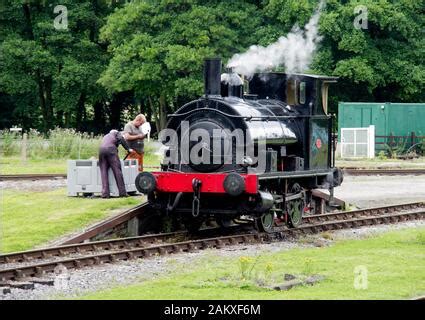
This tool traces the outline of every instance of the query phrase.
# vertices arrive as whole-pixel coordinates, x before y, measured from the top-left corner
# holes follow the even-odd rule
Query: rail
[[[199,239],[179,241],[179,237],[171,234],[161,235],[152,235],[132,238],[111,240],[73,246],[71,251],[74,256],[63,259],[52,259],[52,255],[62,251],[66,257],[67,247],[46,248],[40,251],[29,251],[0,256],[1,261],[0,268],[0,281],[4,287],[11,284],[7,281],[17,281],[30,280],[35,277],[41,277],[54,272],[59,265],[68,269],[75,269],[108,263],[139,258],[147,258],[158,255],[186,252],[211,248],[219,249],[225,246],[252,243],[270,242],[284,238],[333,230],[362,227],[378,224],[396,223],[409,220],[425,218],[424,202],[417,202],[404,204],[365,209],[352,212],[343,212],[307,217],[302,225],[297,228],[289,228],[285,227],[277,229],[271,233],[255,233],[249,230],[239,234],[228,235],[211,237],[210,233]],[[169,243],[157,244],[158,238],[172,241]],[[30,257],[35,255],[38,259],[34,264]],[[20,258],[24,263],[16,263]],[[87,248],[92,248],[88,255]],[[10,256],[8,263],[6,257]],[[174,243],[172,239],[178,239]],[[46,260],[40,262],[39,259]]]

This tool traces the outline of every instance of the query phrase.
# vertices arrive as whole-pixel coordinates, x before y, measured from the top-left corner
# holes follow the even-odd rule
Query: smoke
[[[278,66],[284,65],[286,73],[302,72],[306,70],[311,62],[315,51],[322,38],[318,33],[318,24],[321,12],[325,5],[325,1],[321,0],[320,4],[313,15],[302,30],[295,24],[290,33],[281,37],[275,42],[266,47],[255,45],[251,46],[246,53],[236,54],[228,61],[227,67],[231,68],[238,73],[250,77],[256,72],[260,72],[272,69]]]
[[[242,80],[237,73],[231,72],[233,73],[223,73],[221,76],[221,82],[235,86],[243,85],[243,81]]]

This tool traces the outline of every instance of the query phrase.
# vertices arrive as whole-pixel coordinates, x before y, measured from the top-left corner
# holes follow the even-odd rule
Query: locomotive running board
[[[281,178],[294,178],[307,177],[320,176],[324,176],[329,174],[333,171],[325,169],[327,170],[307,170],[288,172],[282,171],[284,172],[269,172],[261,174],[258,175],[259,180],[263,180]]]
[[[317,199],[320,199],[327,203],[329,203],[330,199],[330,195],[324,192],[317,189],[313,190],[312,191],[312,196]],[[346,207],[346,203],[345,201],[334,196],[332,198],[332,202],[336,205],[342,208],[342,209]]]

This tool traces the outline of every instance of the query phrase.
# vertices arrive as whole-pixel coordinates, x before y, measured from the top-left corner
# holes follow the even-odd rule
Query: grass
[[[19,157],[2,157],[0,160],[0,174],[17,174],[56,173],[67,173],[67,164],[66,160],[60,159],[29,159],[23,163]]]
[[[149,280],[128,286],[121,286],[96,292],[82,297],[84,299],[219,299],[405,299],[425,294],[425,227],[391,232],[360,240],[341,240],[329,247],[295,249],[273,253],[265,253],[256,257],[225,258],[216,256],[212,253],[208,256],[191,263],[190,271],[186,265],[179,265],[175,271],[153,280]],[[276,291],[259,287],[256,282],[282,283],[284,273],[299,274],[320,274],[326,276],[325,280],[312,286],[303,286],[294,288],[288,291]],[[367,269],[367,289],[363,289],[364,277],[356,278],[360,288],[355,288],[355,272],[361,272]],[[248,268],[253,276],[247,280],[246,272]],[[252,269],[248,266],[240,267],[247,263],[252,263]],[[244,269],[245,275],[241,275]]]
[[[67,173],[67,159],[29,159],[25,162],[22,162],[20,157],[0,157],[0,174],[12,174],[53,173],[57,174],[58,173],[63,174]],[[159,157],[152,153],[145,153],[144,160],[144,166],[159,166]],[[158,169],[146,168],[146,172],[147,171],[159,170]],[[124,159],[124,154],[122,154],[120,159]]]
[[[111,215],[114,210],[127,208],[136,205],[140,203],[140,198],[135,197],[125,198],[104,199],[74,198],[66,197],[66,189],[58,189],[53,191],[35,192],[3,190],[2,193],[0,217],[0,252],[3,253],[30,249],[66,234],[74,231]]]

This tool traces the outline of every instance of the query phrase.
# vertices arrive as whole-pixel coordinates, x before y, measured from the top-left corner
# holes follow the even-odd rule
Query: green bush
[[[88,159],[92,157],[98,158],[98,152],[102,137],[100,136],[94,136],[87,133],[80,133],[73,129],[54,128],[48,132],[47,138],[41,133],[36,130],[32,129],[28,132],[27,149],[27,157],[34,160],[49,159]],[[20,134],[14,133],[7,131],[0,131],[1,135],[1,150],[2,155],[7,157],[20,156],[22,145],[22,139]],[[152,144],[145,142],[145,159],[148,163],[151,158],[155,158],[152,162],[157,162],[156,157],[154,154],[156,151]],[[124,149],[120,147],[120,157],[123,158],[126,153]]]
[[[425,138],[423,139],[422,140],[420,146],[420,150],[422,155],[425,155]]]
[[[240,275],[242,279],[249,279],[254,264],[254,260],[251,257],[243,256],[239,258],[239,265]]]
[[[386,160],[387,158],[387,157],[384,151],[380,151],[378,154],[378,159],[381,160]]]
[[[5,156],[19,155],[20,153],[20,134],[6,130],[2,130],[1,132],[0,130],[1,137],[0,152]]]
[[[28,132],[27,151],[27,156],[32,159],[45,159],[48,152],[49,146],[48,142],[45,138],[41,133],[34,129],[32,129]]]
[[[384,146],[386,150],[388,158],[394,159],[398,157],[396,156],[403,154],[406,150],[407,149],[406,147],[407,141],[403,139],[403,140],[400,141],[400,140],[396,143],[391,145],[389,144],[385,144]]]
[[[33,129],[28,132],[27,149],[27,156],[32,159],[84,159],[92,157],[97,157],[101,138],[100,136],[93,136],[86,133],[80,133],[73,129],[66,129],[56,128],[49,131],[47,140],[39,131]],[[2,131],[2,154],[5,156],[20,156],[22,144],[22,139],[19,135],[6,131]]]
[[[54,129],[49,132],[49,157],[55,159],[59,158],[76,159],[84,159],[92,157],[97,157],[99,147],[101,139],[98,135],[94,137],[86,133],[81,133],[77,132],[73,129]]]

